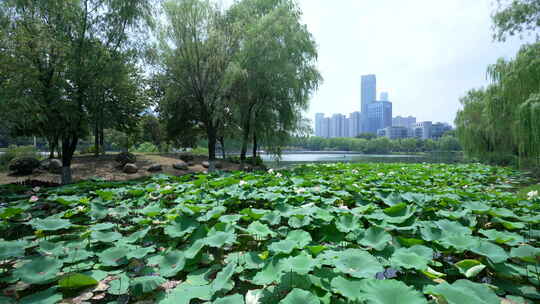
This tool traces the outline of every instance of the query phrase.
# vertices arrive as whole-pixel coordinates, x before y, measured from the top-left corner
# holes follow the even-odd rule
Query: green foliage
[[[159,152],[159,148],[153,144],[149,142],[146,142],[142,143],[134,149],[135,152],[144,153],[154,153]]]
[[[499,7],[493,15],[492,18],[496,29],[495,36],[499,41],[504,41],[507,36],[522,35],[528,32],[530,34],[536,34],[536,38],[539,39],[538,32],[540,28],[540,0],[517,0],[503,3],[503,0],[498,0],[499,4]]]
[[[0,257],[4,262],[0,274],[6,288],[18,288],[22,282],[30,285],[20,300],[7,293],[1,300],[7,303],[54,303],[81,295],[96,285],[108,299],[127,294],[133,302],[153,299],[159,303],[306,303],[426,303],[436,301],[443,303],[504,303],[503,298],[535,303],[540,297],[536,287],[539,275],[537,271],[540,254],[540,197],[533,193],[521,198],[511,191],[531,180],[515,170],[478,164],[445,165],[437,164],[310,164],[276,172],[205,174],[177,177],[161,175],[143,181],[118,183],[88,182],[64,187],[0,194],[0,236]],[[32,195],[39,196],[37,201],[29,200]]]
[[[510,60],[501,59],[495,64],[489,67],[488,73],[492,79],[493,83],[485,89],[471,90],[460,100],[464,108],[457,113],[455,122],[459,139],[467,154],[483,161],[507,165],[530,165],[528,160],[532,161],[532,166],[538,166],[540,147],[540,131],[538,127],[540,120],[540,97],[539,93],[540,79],[535,76],[540,74],[540,66],[538,58],[540,58],[540,42],[523,46],[514,59]]]
[[[11,161],[16,158],[31,158],[40,159],[42,158],[38,150],[33,146],[20,146],[10,145],[6,151],[2,154],[0,154],[0,170],[3,169],[5,170]]]

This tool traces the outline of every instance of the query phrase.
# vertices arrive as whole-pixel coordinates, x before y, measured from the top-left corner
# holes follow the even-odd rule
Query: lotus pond
[[[540,266],[540,199],[532,194],[528,199],[515,195],[518,185],[529,182],[520,172],[477,164],[457,165],[398,164],[323,164],[301,166],[288,170],[253,173],[239,172],[178,177],[160,175],[144,181],[119,183],[92,181],[51,189],[0,187],[0,236],[0,303],[140,303],[187,304],[192,303],[235,304],[282,303],[289,304],[344,303],[403,304],[440,303],[459,304],[540,303]]]

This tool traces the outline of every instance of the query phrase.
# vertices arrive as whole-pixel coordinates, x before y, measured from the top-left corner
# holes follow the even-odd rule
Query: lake
[[[363,154],[342,152],[342,153],[330,152],[332,153],[318,152],[303,152],[301,153],[283,153],[279,162],[273,155],[265,154],[261,154],[261,157],[267,166],[272,167],[280,167],[294,164],[311,163],[353,162],[358,163],[396,163],[400,162],[405,163],[457,163],[463,161],[461,154],[451,153],[431,153],[406,155],[398,154],[384,154],[380,155],[374,154]]]

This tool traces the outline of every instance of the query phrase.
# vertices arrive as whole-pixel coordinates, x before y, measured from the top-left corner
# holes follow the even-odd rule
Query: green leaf
[[[178,217],[169,225],[165,226],[164,231],[168,236],[175,238],[179,238],[184,236],[194,231],[200,224],[192,218],[184,215]]]
[[[498,244],[501,244],[516,245],[522,242],[524,242],[524,238],[520,235],[516,233],[513,233],[505,231],[489,230],[484,230],[482,229],[478,231],[489,239],[488,240],[495,242]]]
[[[537,262],[539,257],[540,257],[540,248],[533,247],[529,245],[523,245],[525,246],[521,246],[514,248],[512,248],[510,254],[511,257],[516,257],[524,261],[528,262],[533,263]]]
[[[350,214],[345,214],[340,216],[336,221],[336,228],[340,231],[346,233],[350,232],[359,228],[360,228],[359,221],[359,217],[355,216],[354,215],[349,213]]]
[[[424,292],[430,294],[444,298],[449,304],[462,304],[467,303],[490,304],[500,304],[500,301],[495,292],[486,285],[472,282],[468,280],[459,280],[450,285],[446,282],[437,285],[427,286]]]
[[[359,301],[363,299],[363,295],[361,289],[362,285],[362,280],[355,280],[347,279],[341,276],[339,276],[332,279],[331,284],[332,290],[342,295],[346,298],[351,301]]]
[[[229,263],[224,269],[217,274],[215,279],[212,283],[212,290],[215,292],[219,291],[225,288],[226,284],[228,284],[235,272],[237,267],[236,263]]]
[[[362,297],[365,299],[366,303],[379,304],[426,304],[428,303],[424,296],[419,292],[408,286],[402,282],[393,279],[383,280],[368,279],[362,281]],[[460,304],[467,303],[472,303],[470,302],[463,302]]]
[[[36,230],[50,231],[54,231],[64,229],[71,227],[71,223],[69,220],[51,217],[43,219],[34,219],[29,222]]]
[[[56,287],[52,287],[40,292],[35,293],[22,298],[19,303],[22,304],[55,304],[61,301],[62,299],[62,293],[58,292]]]
[[[295,288],[282,300],[278,303],[285,304],[320,304],[320,302],[319,298],[315,295],[307,291],[301,289]]]
[[[415,269],[421,271],[425,271],[428,267],[428,262],[432,259],[429,259],[423,256],[419,255],[412,251],[406,248],[401,248],[396,250],[392,256],[390,260],[393,265],[398,267],[402,267],[406,269]]]
[[[271,243],[268,247],[269,250],[274,252],[277,253],[282,253],[289,254],[295,249],[297,245],[295,241],[289,240],[282,240],[280,241]]]
[[[251,234],[261,238],[266,238],[267,236],[271,236],[275,233],[266,225],[258,221],[254,221],[256,222],[252,222],[247,228],[247,231]]]
[[[315,261],[311,256],[304,252],[303,252],[298,255],[294,257],[290,257],[283,260],[283,264],[282,269],[285,271],[291,271],[300,274],[308,274],[315,266]]]
[[[4,260],[6,259],[24,257],[25,253],[25,248],[28,242],[24,241],[8,241],[0,240],[0,260]]]
[[[109,283],[110,288],[109,286],[108,292],[111,294],[116,295],[122,295],[127,293],[130,285],[130,280],[128,276],[124,273],[121,273],[118,277],[117,279],[113,280]]]
[[[136,242],[141,239],[144,238],[151,228],[152,227],[148,227],[144,229],[133,233],[127,237],[123,239],[123,242],[128,243],[132,243]]]
[[[111,243],[116,241],[122,238],[121,234],[117,232],[108,232],[96,231],[91,232],[91,236],[94,241],[98,241],[107,243]]]
[[[486,266],[484,265],[480,262],[476,260],[466,259],[455,263],[455,265],[463,275],[464,275],[468,278],[474,277],[480,273]]]
[[[492,243],[488,241],[482,240],[478,240],[475,245],[472,246],[469,250],[473,252],[487,257],[494,263],[502,263],[508,259],[508,255],[504,249],[499,246]]]
[[[126,257],[130,251],[127,247],[122,246],[120,247],[113,247],[106,250],[99,254],[98,255],[99,258],[101,263],[106,266],[119,266],[127,263],[127,259]]]
[[[141,276],[143,277],[138,277],[134,279],[132,279],[131,284],[133,291],[136,295],[142,295],[152,291],[156,289],[161,285],[165,283],[167,281],[163,278],[158,276]]]
[[[185,257],[182,251],[171,251],[157,259],[157,263],[159,267],[159,271],[162,276],[167,277],[171,277],[175,276],[178,272],[182,271],[185,265]]]
[[[341,252],[339,256],[335,262],[335,267],[343,273],[348,274],[356,278],[373,278],[379,272],[383,271],[384,269],[377,259],[364,250],[356,249],[348,249]]]
[[[230,245],[234,244],[236,241],[236,234],[228,232],[219,231],[209,236],[204,240],[206,240],[206,244],[211,247],[215,247],[219,248],[224,246],[225,244]]]
[[[210,285],[194,286],[186,283],[182,283],[174,289],[162,300],[157,303],[162,304],[190,304],[191,299],[198,299],[206,301],[209,301],[214,293]]]
[[[297,248],[302,248],[308,245],[312,240],[311,235],[307,232],[303,230],[294,230],[289,232],[286,238],[286,240],[290,240],[295,242]]]
[[[215,300],[212,304],[245,304],[243,296],[239,294],[236,294]]]
[[[70,274],[66,276],[65,276],[59,280],[58,285],[62,288],[69,288],[74,289],[83,287],[92,286],[98,284],[98,281],[91,277],[90,276],[78,273],[74,273],[76,274]]]
[[[382,250],[392,241],[392,236],[383,229],[379,227],[375,226],[371,226],[370,228],[366,230],[360,239],[358,239],[358,243],[364,246],[373,248],[378,251]]]
[[[60,260],[54,258],[48,257],[39,257],[31,260],[20,267],[14,270],[14,275],[23,281],[30,284],[45,284],[56,278],[63,264]]]

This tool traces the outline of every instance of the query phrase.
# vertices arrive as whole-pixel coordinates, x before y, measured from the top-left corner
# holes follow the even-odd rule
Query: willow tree
[[[513,0],[509,2],[506,0],[498,0],[499,7],[492,16],[495,29],[495,38],[499,40],[504,41],[508,35],[509,36],[528,34],[535,35],[537,39],[540,38],[539,34],[540,24],[540,0]]]
[[[229,28],[223,17],[222,11],[213,2],[206,0],[177,0],[164,3],[165,21],[159,32],[158,61],[158,72],[164,92],[160,99],[160,115],[164,120],[172,137],[186,137],[184,133],[194,134],[199,130],[203,130],[208,140],[209,161],[215,160],[215,152],[219,129],[226,111],[230,85],[228,76],[234,52],[234,35],[228,34]]]
[[[239,49],[235,56],[235,77],[233,96],[233,104],[242,133],[241,159],[245,160],[248,144],[252,140],[255,157],[259,142],[265,141],[269,148],[278,151],[278,147],[283,145],[288,137],[299,129],[302,118],[301,112],[307,109],[309,96],[319,84],[321,77],[315,66],[317,55],[316,43],[304,24],[300,22],[301,12],[296,3],[290,0],[243,0],[235,3],[228,12],[228,20],[238,28],[243,28],[239,38]]]

